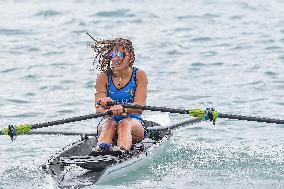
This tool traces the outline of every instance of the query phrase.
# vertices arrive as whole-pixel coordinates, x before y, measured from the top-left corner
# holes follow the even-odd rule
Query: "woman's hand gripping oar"
[[[68,118],[59,120],[42,123],[34,124],[25,124],[13,125],[9,125],[8,127],[1,130],[0,131],[0,135],[9,135],[11,138],[11,140],[14,140],[17,135],[29,133],[31,131],[35,129],[52,126],[62,124],[79,121],[96,118],[105,116],[110,115],[112,115],[112,111],[107,111],[103,113],[88,114],[88,115]]]

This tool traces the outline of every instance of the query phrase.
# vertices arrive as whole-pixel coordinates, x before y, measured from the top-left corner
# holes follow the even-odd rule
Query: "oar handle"
[[[284,120],[268,118],[266,117],[259,117],[251,116],[237,115],[233,114],[219,113],[219,118],[224,118],[240,120],[253,121],[260,122],[271,123],[280,124],[284,124]]]

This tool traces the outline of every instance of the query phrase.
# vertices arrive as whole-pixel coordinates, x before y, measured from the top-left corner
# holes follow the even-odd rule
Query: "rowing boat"
[[[223,118],[262,122],[280,124],[284,124],[284,120],[265,117],[248,116],[223,113],[218,112],[211,108],[201,109],[180,109],[164,107],[147,106],[132,104],[122,104],[123,108],[127,108],[165,112],[183,114],[188,114],[194,118],[184,120],[174,124],[162,123],[159,121],[169,120],[169,115],[167,115],[167,119],[163,118],[158,121],[155,120],[147,121],[145,125],[148,136],[144,140],[135,142],[132,147],[130,153],[122,153],[112,154],[99,154],[93,153],[92,149],[97,145],[97,133],[91,133],[66,132],[48,131],[34,131],[37,129],[62,124],[107,116],[111,116],[113,114],[110,110],[106,112],[91,114],[52,121],[43,123],[31,124],[9,125],[7,128],[0,129],[0,135],[9,135],[12,141],[17,135],[26,134],[46,134],[81,135],[81,139],[69,145],[50,158],[48,160],[42,167],[46,172],[52,175],[55,180],[60,182],[64,180],[73,181],[74,179],[72,178],[68,180],[68,173],[75,173],[76,178],[85,178],[90,176],[92,179],[87,179],[92,183],[102,183],[113,179],[119,177],[131,174],[131,172],[135,170],[155,153],[152,152],[158,152],[162,145],[170,138],[173,129],[179,128],[205,120],[210,120],[214,125],[217,118]],[[82,174],[77,174],[78,168],[79,168]]]
[[[208,120],[212,121],[214,125],[217,118],[223,118],[262,122],[280,124],[284,124],[284,120],[265,117],[247,116],[222,113],[218,112],[211,108],[207,108],[206,110],[198,109],[180,109],[164,107],[148,106],[129,104],[123,104],[122,107],[136,109],[183,114],[188,114],[196,118],[193,118],[184,120],[173,124],[159,122],[162,121],[169,120],[169,114],[167,118],[163,118],[158,121],[154,120],[148,121],[144,124],[149,135],[144,140],[135,142],[132,147],[131,153],[127,154],[123,153],[113,154],[105,154],[93,155],[92,150],[97,144],[97,133],[91,133],[66,132],[48,131],[34,131],[37,129],[62,124],[113,115],[111,111],[100,113],[91,114],[52,121],[43,123],[31,124],[9,125],[7,128],[0,130],[0,135],[9,135],[12,141],[17,135],[26,134],[47,134],[80,135],[81,139],[69,145],[50,158],[48,160],[42,167],[49,174],[58,181],[68,180],[66,178],[67,173],[75,173],[72,168],[81,168],[83,174],[81,174],[83,178],[90,176],[93,180],[87,179],[93,183],[100,183],[122,176],[129,174],[139,166],[153,154],[158,151],[161,147],[170,137],[173,129],[185,126],[199,122],[203,120]]]
[[[82,175],[79,177],[87,176],[91,177],[92,183],[104,183],[117,178],[131,174],[131,172],[136,170],[152,155],[154,151],[157,152],[158,146],[160,150],[162,145],[168,140],[171,135],[171,130],[153,130],[148,132],[147,137],[143,140],[137,141],[133,144],[129,153],[125,154],[121,153],[103,154],[94,156],[90,155],[92,153],[92,149],[97,145],[97,137],[83,137],[79,140],[64,148],[56,154],[49,158],[47,162],[42,166],[44,170],[50,174],[55,180],[60,181],[68,180],[68,173],[72,170],[82,171]],[[162,126],[169,125],[169,114],[160,114],[159,116],[155,115],[156,119],[152,117],[147,118],[144,125],[145,128],[153,128],[153,126]]]

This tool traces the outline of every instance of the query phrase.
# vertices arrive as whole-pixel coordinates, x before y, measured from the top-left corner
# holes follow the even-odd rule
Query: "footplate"
[[[68,165],[75,164],[85,169],[97,172],[104,170],[106,167],[118,161],[118,157],[113,156],[109,155],[106,155],[102,156],[95,156],[97,157],[91,156],[80,156],[62,157],[58,161],[64,165]]]

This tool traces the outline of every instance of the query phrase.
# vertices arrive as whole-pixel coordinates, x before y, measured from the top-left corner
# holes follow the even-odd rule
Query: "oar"
[[[252,121],[261,122],[271,123],[280,124],[284,124],[284,120],[271,118],[265,117],[248,116],[240,115],[229,114],[223,113],[219,113],[219,118],[224,118],[240,120]]]
[[[121,105],[125,108],[139,109],[144,110],[156,111],[183,114],[189,114],[190,116],[203,118],[206,120],[210,119],[214,124],[214,121],[218,118],[224,118],[240,120],[252,121],[261,122],[271,123],[280,124],[284,124],[284,120],[264,117],[248,116],[231,114],[223,113],[218,112],[212,109],[208,109],[204,110],[200,109],[180,109],[164,107],[150,106],[134,104],[119,104]],[[109,106],[116,104],[117,103],[108,103]]]
[[[97,136],[97,133],[95,132],[90,132],[86,133],[82,132],[78,132],[62,131],[45,131],[33,130],[35,131],[31,131],[25,134],[30,135],[59,135],[74,136],[78,135],[83,137],[86,136]]]
[[[166,126],[159,126],[147,127],[146,130],[149,131],[159,131],[170,130],[175,129],[192,124],[200,122],[204,120],[204,118],[202,118],[196,117],[198,118],[194,118],[182,121],[178,123],[173,124]]]
[[[207,108],[206,110],[198,109],[181,109],[165,107],[150,106],[134,104],[119,104],[121,105],[125,108],[139,109],[144,110],[156,111],[165,112],[175,113],[182,114],[189,114],[190,116],[202,118],[205,120],[209,120],[213,122],[214,125],[215,123],[215,121],[218,117],[218,112],[211,108]],[[117,104],[119,103],[113,102],[109,102],[108,101],[107,106],[112,106]]]
[[[35,129],[52,126],[62,124],[79,121],[96,118],[105,116],[109,115],[113,115],[111,111],[106,111],[108,112],[100,113],[90,114],[82,116],[68,118],[59,120],[42,123],[34,124],[27,124],[13,125],[9,125],[8,128],[1,129],[3,130],[1,131],[0,129],[0,135],[9,135],[13,141],[15,135],[30,133],[29,132]]]

